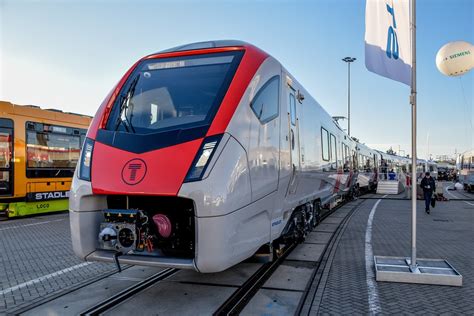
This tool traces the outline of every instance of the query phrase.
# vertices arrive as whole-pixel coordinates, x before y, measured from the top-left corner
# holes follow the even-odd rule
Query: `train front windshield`
[[[112,113],[107,123],[107,129],[113,131],[120,131],[128,133],[141,134],[157,133],[161,131],[172,130],[210,124],[231,82],[240,61],[242,54],[241,50],[236,52],[187,56],[176,58],[161,58],[145,60],[141,62],[128,78],[119,95],[115,101]]]

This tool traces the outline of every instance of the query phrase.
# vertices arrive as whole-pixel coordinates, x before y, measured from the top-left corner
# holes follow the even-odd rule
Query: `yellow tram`
[[[67,113],[54,109],[42,109],[36,106],[22,106],[0,101],[0,217],[14,217],[49,212],[68,210],[68,198],[71,181],[84,139],[92,117],[71,113]]]

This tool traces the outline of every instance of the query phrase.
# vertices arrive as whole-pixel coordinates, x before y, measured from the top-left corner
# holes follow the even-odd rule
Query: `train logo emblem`
[[[122,170],[122,179],[126,184],[131,185],[135,185],[141,182],[144,178],[146,174],[147,170],[147,166],[145,162],[141,159],[136,158],[129,161],[125,164]]]

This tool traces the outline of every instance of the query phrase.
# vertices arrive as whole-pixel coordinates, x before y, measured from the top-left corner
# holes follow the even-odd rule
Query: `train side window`
[[[332,169],[337,169],[337,156],[336,137],[332,134],[330,134],[330,138],[331,154],[331,165]]]
[[[296,104],[295,97],[293,93],[290,93],[290,98],[289,102],[290,106],[290,117],[291,123],[294,127],[296,124]]]
[[[346,166],[345,165],[345,144],[341,142],[341,151],[342,161],[342,165]]]
[[[324,128],[322,126],[321,131],[321,138],[322,154],[322,158],[324,161],[328,161],[330,160],[329,143],[329,135],[328,131]]]
[[[264,124],[272,120],[278,116],[279,102],[279,77],[275,76],[266,82],[253,99],[250,104],[253,111],[262,124]]]
[[[358,169],[358,163],[357,154],[353,149],[352,151],[352,158],[353,168],[354,170]]]

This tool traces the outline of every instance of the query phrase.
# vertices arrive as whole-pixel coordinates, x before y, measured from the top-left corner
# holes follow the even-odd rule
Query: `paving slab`
[[[264,288],[291,290],[304,291],[311,275],[315,268],[315,264],[298,262],[286,261],[282,263],[272,275],[269,280],[266,281],[263,287]]]
[[[330,232],[332,233],[336,231],[339,225],[337,224],[329,224],[324,221],[316,227],[313,231],[316,232]]]
[[[446,259],[463,277],[463,287],[455,287],[384,282],[376,282],[374,276],[367,272],[366,267],[373,269],[373,260],[366,262],[365,254],[366,246],[365,239],[369,214],[377,200],[368,200],[354,213],[341,237],[329,270],[320,301],[311,307],[311,315],[343,315],[348,314],[365,315],[375,313],[385,314],[464,315],[472,315],[474,310],[474,271],[473,267],[474,257],[473,229],[474,217],[473,207],[462,201],[438,202],[430,215],[423,212],[423,201],[418,201],[417,224],[417,246],[419,258]],[[375,256],[409,256],[411,236],[410,234],[411,201],[388,199],[384,199],[379,204],[373,216],[371,244]],[[371,281],[371,287],[366,286]]]
[[[197,283],[212,284],[221,285],[240,286],[263,265],[260,263],[242,263],[225,271],[217,273],[208,273],[204,274],[189,270],[184,270],[175,275],[168,279],[172,281],[187,282]]]
[[[332,214],[327,218],[344,218],[348,215],[349,211],[345,212],[338,213],[340,212],[336,211],[336,212]]]
[[[304,243],[299,245],[288,255],[287,260],[291,260],[312,261],[317,262],[321,257],[326,245],[322,244],[304,244]]]
[[[333,235],[333,233],[327,232],[310,232],[312,233],[308,234],[305,240],[305,243],[326,244],[327,244]]]
[[[0,315],[31,304],[39,300],[73,288],[80,284],[84,283],[108,273],[113,272],[116,268],[114,264],[94,262],[86,264],[74,254],[71,245],[71,239],[69,219],[68,213],[46,215],[15,219],[0,222]]]
[[[325,219],[324,219],[323,223],[326,224],[340,224],[343,220],[345,217],[346,216],[342,217],[333,217],[331,216],[329,217]],[[347,213],[346,214],[347,216]]]
[[[171,281],[163,281],[149,288],[103,314],[106,315],[194,315],[211,315],[235,290],[236,288],[195,284],[188,284]]]
[[[300,292],[276,290],[260,289],[257,293],[241,313],[241,315],[291,315],[295,314],[299,302],[303,293]]]
[[[77,315],[89,307],[94,305],[137,283],[150,276],[164,269],[161,268],[139,267],[135,266],[125,270],[119,274],[111,276],[102,280],[79,289],[28,311],[22,314],[34,316],[43,315],[53,316],[54,315]]]

